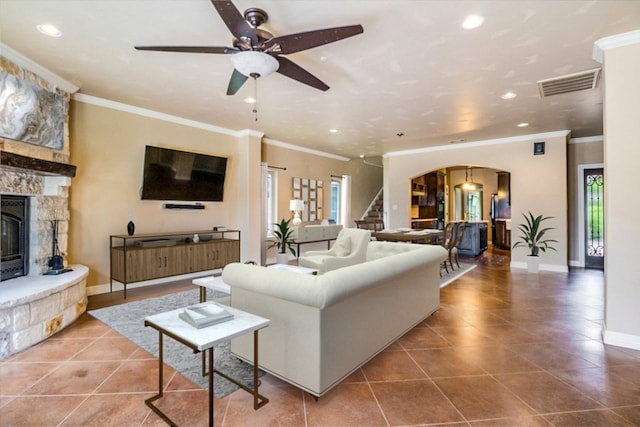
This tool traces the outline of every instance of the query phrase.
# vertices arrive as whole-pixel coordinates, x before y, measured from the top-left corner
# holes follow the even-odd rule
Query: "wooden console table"
[[[110,290],[113,291],[113,280],[122,283],[124,287],[124,298],[126,298],[127,284],[147,280],[222,268],[227,264],[233,262],[240,262],[240,230],[214,231],[210,230],[198,231],[190,231],[128,235],[110,235]],[[194,244],[192,238],[197,234],[200,240]]]

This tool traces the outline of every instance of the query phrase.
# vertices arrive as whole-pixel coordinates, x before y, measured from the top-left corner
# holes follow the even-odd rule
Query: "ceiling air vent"
[[[540,97],[542,98],[554,95],[567,93],[582,90],[595,88],[597,85],[600,72],[600,68],[598,68],[558,77],[537,81]]]

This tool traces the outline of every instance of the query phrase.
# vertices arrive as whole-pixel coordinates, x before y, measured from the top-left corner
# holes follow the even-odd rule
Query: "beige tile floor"
[[[319,400],[268,375],[264,377],[261,392],[269,397],[271,403],[254,412],[250,396],[241,390],[215,402],[215,424],[222,426],[419,426],[436,424],[486,426],[548,425],[569,426],[640,426],[640,351],[603,345],[600,334],[603,315],[604,281],[602,272],[576,269],[568,273],[542,273],[533,276],[521,271],[509,271],[508,258],[496,252],[472,260],[480,266],[442,290],[441,309],[397,341]],[[138,426],[165,425],[143,402],[156,392],[158,360],[86,313],[76,324],[35,347],[0,362],[0,426]],[[167,394],[158,404],[181,426],[207,425],[206,393],[168,367],[165,372]],[[129,290],[127,301],[184,289],[188,284]],[[121,293],[91,297],[90,309],[123,302]]]

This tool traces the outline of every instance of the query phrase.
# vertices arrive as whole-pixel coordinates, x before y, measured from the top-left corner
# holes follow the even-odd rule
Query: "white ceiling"
[[[540,99],[536,81],[599,67],[592,57],[593,43],[603,37],[640,29],[640,1],[553,1],[287,0],[233,0],[239,11],[258,6],[269,14],[269,21],[261,27],[276,35],[361,23],[365,33],[331,44],[287,56],[332,87],[324,93],[276,73],[258,80],[258,122],[243,99],[254,94],[254,85],[249,80],[235,96],[225,95],[232,68],[228,55],[135,51],[133,45],[198,45],[231,46],[231,35],[209,0],[0,0],[0,41],[80,88],[81,93],[235,130],[254,129],[272,139],[349,157],[380,155],[389,152],[445,144],[452,140],[472,141],[569,129],[574,137],[602,135],[602,89],[598,88]],[[484,26],[468,31],[460,28],[461,21],[471,13],[484,15]],[[48,38],[35,30],[39,23],[53,23],[64,32],[61,38]],[[518,93],[514,100],[502,100],[499,96],[508,90]],[[530,127],[516,128],[519,122],[528,122]]]

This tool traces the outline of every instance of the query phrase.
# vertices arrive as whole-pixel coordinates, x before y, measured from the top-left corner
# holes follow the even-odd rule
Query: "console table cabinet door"
[[[191,245],[177,245],[179,246],[167,247],[168,259],[166,274],[164,274],[170,276],[177,275],[186,274],[194,271],[191,267],[190,259],[191,255]]]
[[[164,276],[168,270],[168,253],[166,248],[155,248],[150,250],[130,249],[127,250],[127,282],[133,282],[153,279]]]
[[[223,256],[221,260],[223,268],[227,264],[233,262],[240,262],[240,244],[239,240],[232,240],[225,243],[224,247],[221,252]]]
[[[190,264],[192,271],[201,271],[214,269],[212,260],[215,254],[215,251],[217,247],[217,244],[209,242],[202,242],[195,245],[192,245],[190,255]]]

